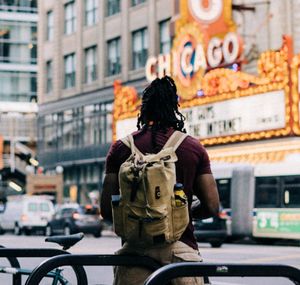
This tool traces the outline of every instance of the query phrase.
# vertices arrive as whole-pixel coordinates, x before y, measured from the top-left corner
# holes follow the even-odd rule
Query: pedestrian
[[[188,201],[189,222],[179,240],[172,243],[149,246],[139,246],[125,242],[122,247],[116,254],[134,254],[152,257],[163,265],[185,261],[202,261],[196,239],[193,233],[191,206],[194,194],[201,202],[199,208],[195,210],[197,217],[204,219],[216,215],[219,209],[219,198],[215,181],[212,174],[208,155],[204,147],[200,144],[199,140],[190,136],[186,136],[175,152],[178,159],[175,163],[176,168],[176,181],[182,184]],[[159,153],[175,130],[185,134],[184,123],[184,117],[178,109],[179,105],[176,85],[171,77],[166,76],[160,79],[155,79],[143,92],[141,108],[137,121],[137,131],[132,134],[135,147],[143,154]],[[118,139],[111,147],[106,159],[106,169],[101,200],[101,213],[104,219],[112,220],[111,196],[120,194],[118,175],[121,165],[131,156],[131,149]],[[115,275],[114,284],[119,285],[129,284],[134,285],[143,284],[151,272],[143,268],[118,266],[114,271]],[[172,284],[181,285],[192,285],[204,284],[202,277],[186,277],[174,279]]]

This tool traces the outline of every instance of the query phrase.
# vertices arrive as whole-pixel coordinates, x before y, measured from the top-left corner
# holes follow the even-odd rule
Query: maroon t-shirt
[[[175,152],[179,160],[176,163],[176,176],[177,182],[184,184],[184,190],[188,198],[189,206],[189,213],[190,211],[190,206],[192,201],[193,187],[197,175],[202,174],[211,174],[210,163],[209,158],[206,151],[199,141],[191,136],[187,136]],[[146,131],[138,131],[133,133],[135,146],[144,154],[149,153],[156,153],[160,151],[174,131],[174,128],[169,128],[166,132],[157,130],[155,140],[157,145],[155,149],[153,148],[152,141],[152,133],[150,129]],[[131,150],[118,139],[110,148],[106,161],[106,173],[119,173],[120,165],[131,155]],[[190,221],[188,226],[180,240],[195,249],[198,249],[197,243],[193,233],[194,229],[192,224],[191,213],[190,216]]]

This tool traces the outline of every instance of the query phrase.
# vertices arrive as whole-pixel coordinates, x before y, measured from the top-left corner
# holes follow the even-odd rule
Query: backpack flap
[[[176,162],[178,159],[172,147],[168,147],[170,148],[165,148],[160,151],[159,153],[155,154],[147,154],[144,158],[146,162],[156,162],[160,161],[169,162]]]

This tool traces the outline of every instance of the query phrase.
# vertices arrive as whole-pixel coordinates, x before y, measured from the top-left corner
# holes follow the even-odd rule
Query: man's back
[[[176,176],[177,182],[182,183],[189,202],[189,212],[192,199],[193,191],[193,187],[197,175],[206,174],[211,174],[209,160],[205,150],[197,140],[189,136],[187,136],[175,152],[179,160],[176,163]],[[165,131],[162,130],[154,131],[150,128],[146,130],[138,131],[133,134],[135,146],[144,154],[149,153],[156,153],[160,151],[174,131],[174,129],[170,128]],[[118,173],[121,164],[131,155],[131,150],[120,141],[117,141],[112,147],[107,158],[106,173]],[[193,234],[193,228],[190,216],[190,222],[186,230],[183,234],[180,240],[197,250],[197,244]],[[155,146],[153,146],[153,135],[155,142]]]

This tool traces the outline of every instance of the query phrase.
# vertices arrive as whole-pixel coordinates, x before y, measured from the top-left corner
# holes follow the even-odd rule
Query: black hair
[[[137,127],[140,130],[142,127],[145,131],[149,128],[149,124],[151,121],[152,139],[154,147],[156,146],[155,139],[155,134],[157,130],[161,130],[165,131],[171,127],[177,130],[182,132],[186,132],[184,128],[184,123],[185,117],[179,112],[178,107],[179,107],[177,89],[174,81],[170,76],[165,76],[160,79],[158,78],[151,82],[151,83],[143,92],[142,99],[142,103],[140,113],[138,116]]]

